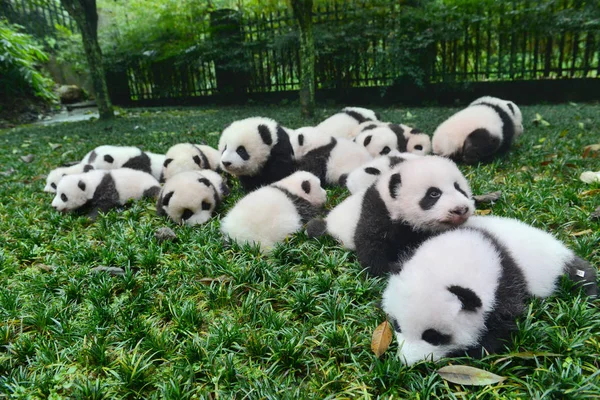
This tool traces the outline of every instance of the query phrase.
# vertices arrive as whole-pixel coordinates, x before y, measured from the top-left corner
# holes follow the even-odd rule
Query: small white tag
[[[576,275],[580,277],[584,277],[585,275],[585,271],[581,270],[577,270]]]

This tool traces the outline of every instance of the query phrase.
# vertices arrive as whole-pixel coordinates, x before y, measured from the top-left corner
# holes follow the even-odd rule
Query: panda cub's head
[[[443,231],[462,224],[474,213],[474,202],[469,184],[454,162],[448,159],[437,156],[422,156],[402,162],[377,181],[376,187],[390,214],[391,220],[402,220],[418,230],[433,232]]]
[[[478,105],[476,104],[486,103],[499,106],[510,116],[514,124],[515,132],[515,138],[520,136],[523,132],[524,129],[522,124],[523,120],[522,114],[518,106],[514,102],[490,96],[484,96],[479,98],[472,102],[469,106]]]
[[[272,184],[272,185],[286,190],[295,195],[306,200],[313,205],[319,207],[323,206],[325,204],[327,195],[326,190],[321,187],[320,179],[316,176],[309,172],[303,171],[298,171]]]
[[[199,171],[185,171],[177,174],[168,179],[161,191],[157,203],[157,215],[166,215],[178,224],[195,225],[202,224],[208,221],[217,207],[220,203],[222,198],[229,193],[229,189],[224,183],[222,177],[216,172],[209,170],[203,170]]]
[[[406,127],[406,137],[407,135],[406,151],[413,154],[420,155],[426,155],[431,153],[432,146],[431,143],[431,138],[425,133],[416,128]]]
[[[364,130],[353,140],[357,143],[364,146],[371,155],[373,157],[377,157],[387,155],[394,150],[398,150],[398,139],[395,133],[386,125],[381,125],[373,128],[373,129]]]
[[[57,188],[58,184],[62,178],[68,175],[77,174],[89,171],[95,169],[92,165],[81,163],[79,163],[74,165],[65,167],[59,167],[51,171],[48,175],[46,180],[46,184],[44,188],[44,192],[52,193],[56,193]]]
[[[193,144],[189,143],[180,143],[170,147],[165,156],[163,163],[161,178],[162,183],[177,174],[186,171],[192,171],[196,170],[209,169],[210,166],[205,156],[199,148]]]
[[[491,241],[477,231],[469,229],[457,229],[434,237],[424,242],[409,259],[400,263],[400,270],[390,276],[382,297],[382,307],[394,329],[399,348],[398,355],[403,363],[410,365],[422,360],[431,360],[436,361],[443,357],[463,355],[466,350],[476,347],[486,330],[486,317],[495,307],[495,292],[502,274],[502,256]]]
[[[57,186],[55,197],[52,202],[52,207],[59,211],[64,212],[77,209],[85,205],[92,196],[91,189],[87,179],[88,174],[75,174],[65,176],[61,179]],[[97,171],[98,173],[102,173],[101,171]]]
[[[234,122],[224,129],[220,137],[218,149],[221,154],[221,164],[224,170],[236,176],[252,176],[258,174],[270,156],[271,150],[277,143],[278,139],[278,129],[282,129],[277,122],[269,118],[257,117],[253,117]]]
[[[295,159],[300,160],[311,150],[330,144],[332,139],[332,136],[325,134],[315,127],[304,127],[296,129],[290,133],[290,140],[294,153]]]

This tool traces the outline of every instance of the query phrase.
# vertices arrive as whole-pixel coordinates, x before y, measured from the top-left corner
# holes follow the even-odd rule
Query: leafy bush
[[[29,94],[33,94],[48,101],[55,101],[56,97],[52,90],[53,86],[53,81],[45,76],[39,69],[39,64],[48,61],[48,56],[31,36],[19,32],[19,27],[15,25],[10,25],[5,20],[0,20],[0,77],[0,92],[7,96]]]

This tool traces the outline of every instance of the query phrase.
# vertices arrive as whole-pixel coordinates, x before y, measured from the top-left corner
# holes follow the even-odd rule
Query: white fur
[[[163,167],[163,164],[166,158],[166,156],[162,154],[159,154],[150,152],[146,152],[146,153],[150,159],[151,163],[151,172],[152,176],[159,180],[161,176]]]
[[[224,234],[237,242],[258,243],[263,251],[269,252],[277,242],[282,242],[288,236],[302,229],[301,218],[293,202],[281,191],[275,187],[283,188],[293,194],[305,199],[317,207],[321,207],[326,202],[326,192],[321,188],[319,179],[312,174],[304,171],[300,171],[270,185],[260,188],[248,194],[235,205],[221,222],[221,229]],[[309,193],[305,193],[301,186],[303,181],[309,181],[311,186]]]
[[[362,165],[370,161],[372,157],[368,151],[363,147],[348,139],[338,138],[336,146],[331,151],[327,166],[326,181],[331,184],[338,184],[340,177],[345,174],[348,174]]]
[[[422,156],[401,163],[378,180],[375,184],[393,220],[404,220],[417,229],[429,231],[442,231],[460,224],[474,212],[474,204],[470,187],[467,181],[454,162],[446,158],[435,156]],[[431,209],[423,210],[419,204],[431,186],[437,188],[443,193]],[[389,183],[391,175],[399,172],[401,179],[401,183],[396,193],[396,199],[392,198],[389,189]],[[461,216],[454,215],[451,211],[459,207],[467,207],[467,213]],[[455,188],[455,184],[459,185],[460,189],[466,193],[467,198]]]
[[[354,140],[355,142],[365,147],[372,157],[377,157],[388,154],[393,150],[398,150],[398,140],[396,134],[386,125],[382,125],[372,129],[360,133]]]
[[[328,145],[331,141],[332,136],[323,133],[322,131],[315,127],[302,127],[290,132],[290,141],[294,152],[294,156],[297,161],[301,159],[310,151],[317,148]]]
[[[257,174],[268,160],[272,147],[276,145],[278,141],[277,134],[278,123],[270,118],[258,117],[252,117],[234,122],[226,128],[225,128],[220,137],[218,148],[221,155],[220,162],[223,169],[232,174],[237,176],[244,175],[252,176]],[[272,141],[271,145],[265,144],[260,135],[258,129],[260,125],[266,126],[270,133]],[[247,160],[243,160],[237,151],[242,146],[251,157]],[[231,163],[226,165],[223,163]]]
[[[173,221],[179,224],[194,225],[203,224],[209,220],[223,195],[221,188],[223,183],[222,177],[216,172],[209,170],[202,170],[198,171],[186,171],[178,173],[167,180],[159,196],[157,207],[162,209]],[[170,192],[174,193],[169,198],[168,204],[161,203]],[[198,180],[203,178],[207,178],[212,185],[208,186],[204,183]],[[186,219],[182,219],[185,211],[193,213]],[[205,209],[208,204],[209,209]]]
[[[325,219],[328,233],[333,237],[338,240],[343,247],[350,250],[356,250],[354,238],[356,227],[358,223],[365,191],[364,190],[350,196],[343,201],[330,211]]]
[[[372,129],[371,127],[374,126],[386,126],[389,124],[388,123],[380,121],[375,120],[373,121],[366,121],[356,126],[356,127],[352,132],[349,138],[353,139],[359,135],[361,133],[367,128]]]
[[[522,114],[518,106],[514,102],[494,97],[488,96],[484,96],[473,101],[470,105],[471,106],[482,103],[487,103],[499,106],[510,116],[513,121],[515,128],[515,139],[520,136],[523,132],[524,128],[522,123],[523,121]],[[514,111],[514,113],[510,110],[509,103]]]
[[[129,146],[123,146],[103,145],[97,147],[92,151],[96,153],[96,156],[94,160],[90,161],[90,156],[91,152],[87,154],[83,161],[93,166],[94,169],[107,170],[120,168],[128,161],[132,158],[142,155],[142,150],[137,147]],[[110,163],[104,159],[108,154],[114,160]]]
[[[404,135],[407,140],[406,148],[406,152],[418,155],[426,155],[431,153],[431,140],[429,136],[425,133],[411,133],[414,129],[405,125],[401,125],[404,129]]]
[[[472,105],[456,113],[440,124],[435,131],[432,139],[433,153],[442,156],[450,156],[462,150],[465,141],[469,134],[477,129],[484,128],[488,130],[490,134],[502,140],[503,136],[503,123],[499,115],[490,107],[483,105]]]
[[[360,123],[357,120],[344,112],[345,111],[352,111],[357,113],[370,120],[377,121],[377,118],[374,111],[365,108],[355,107],[345,107],[342,111],[329,117],[315,127],[327,135],[337,137],[352,138],[355,131]]]
[[[118,201],[121,206],[131,199],[140,199],[146,190],[159,186],[158,181],[150,174],[140,171],[127,168],[120,168],[112,170],[93,170],[86,173],[69,175],[63,178],[58,184],[56,196],[52,202],[52,206],[59,211],[65,211],[77,209],[85,204],[88,200],[92,199],[96,190],[102,179],[106,174],[110,174],[114,179],[117,192],[119,197]],[[86,185],[83,191],[79,186],[81,181]],[[63,193],[67,198],[66,203],[62,198]]]
[[[203,145],[197,145],[189,143],[180,143],[170,147],[166,154],[162,169],[162,180],[167,180],[178,173],[188,171],[196,171],[206,169],[218,170],[220,155],[217,150],[209,146]],[[202,154],[208,161],[208,165],[204,165]],[[201,163],[196,163],[197,159]]]
[[[398,322],[401,332],[394,332],[398,341],[400,359],[409,366],[423,359],[439,360],[447,354],[477,344],[485,325],[485,315],[495,308],[495,294],[502,271],[500,255],[493,244],[480,233],[472,230],[455,230],[432,238],[424,242],[410,259],[403,263],[401,273],[391,275],[382,297],[382,308],[389,316]],[[447,288],[455,285],[473,290],[481,300],[483,306],[473,311],[463,311],[461,301]],[[422,333],[428,329],[435,329],[440,332],[452,336],[452,343],[444,345],[434,345],[422,339]]]
[[[500,243],[504,245],[523,271],[528,286],[528,290],[533,296],[546,297],[552,294],[556,288],[556,280],[564,271],[565,264],[574,257],[574,253],[551,234],[514,219],[492,216],[472,216],[463,226],[483,229],[498,239]]]
[[[420,157],[419,155],[408,153],[401,153],[395,150],[388,155],[378,157],[366,163],[355,169],[349,174],[346,181],[346,185],[350,192],[354,194],[369,187],[372,184],[383,174],[384,174],[390,170],[390,157],[398,157],[406,160],[409,159]],[[370,174],[364,171],[367,168],[373,168],[380,171],[379,175]]]
[[[48,175],[46,180],[46,184],[44,188],[44,192],[52,193],[56,193],[56,188],[61,179],[65,176],[74,174],[78,174],[83,173],[85,165],[88,165],[84,163],[80,163],[67,167],[59,167],[51,171]]]

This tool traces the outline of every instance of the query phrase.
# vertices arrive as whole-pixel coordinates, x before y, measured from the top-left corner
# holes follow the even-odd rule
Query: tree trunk
[[[62,4],[69,14],[75,20],[82,35],[82,40],[92,79],[94,90],[99,111],[100,119],[109,119],[114,117],[113,107],[108,92],[105,72],[102,59],[102,55],[97,36],[98,16],[96,6],[96,0],[61,0]]]
[[[313,0],[290,0],[294,15],[300,28],[300,57],[301,63],[300,67],[301,71],[300,91],[299,92],[300,96],[301,112],[303,116],[309,117],[313,115],[315,106],[315,52],[313,32],[312,17]]]

